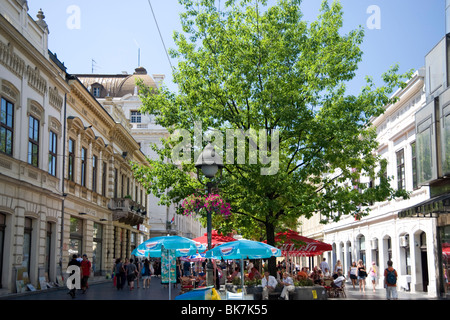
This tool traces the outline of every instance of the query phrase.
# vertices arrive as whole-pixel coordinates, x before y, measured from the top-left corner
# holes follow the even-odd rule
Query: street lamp
[[[210,141],[199,156],[194,166],[197,168],[197,177],[200,182],[200,170],[202,171],[203,175],[210,179],[211,179],[216,175],[219,170],[222,175],[223,162],[221,156],[216,153],[213,146]],[[207,210],[207,249],[210,250],[212,249],[212,222],[211,211]],[[206,267],[206,278],[208,286],[214,285],[213,280],[213,266],[210,258]],[[207,186],[208,194],[210,194],[214,185],[210,180],[206,185]]]

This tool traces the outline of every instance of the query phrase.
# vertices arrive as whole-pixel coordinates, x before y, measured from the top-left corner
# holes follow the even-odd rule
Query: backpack
[[[396,284],[397,278],[395,274],[395,269],[394,269],[391,271],[390,271],[387,269],[386,268],[387,274],[386,280],[388,284],[394,285]]]

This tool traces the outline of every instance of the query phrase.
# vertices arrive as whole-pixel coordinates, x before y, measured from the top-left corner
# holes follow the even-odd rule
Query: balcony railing
[[[143,223],[146,216],[147,215],[146,208],[133,200],[128,198],[112,198],[109,202],[108,207],[112,212],[113,215],[112,220],[117,221],[134,226]]]

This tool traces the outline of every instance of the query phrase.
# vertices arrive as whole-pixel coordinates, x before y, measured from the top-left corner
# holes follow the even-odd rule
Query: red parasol
[[[276,248],[279,248],[284,256],[288,255],[291,256],[314,256],[321,255],[323,252],[332,250],[332,245],[316,240],[305,237],[300,235],[296,232],[292,230],[287,231],[278,233],[275,237]]]
[[[235,241],[237,240],[231,237],[218,234],[217,230],[212,230],[211,237],[211,244],[212,248],[221,244],[229,242]],[[205,233],[204,236],[199,237],[191,240],[198,242],[207,246],[207,233]]]
[[[443,243],[442,246],[442,255],[444,260],[448,263],[450,262],[450,243]]]

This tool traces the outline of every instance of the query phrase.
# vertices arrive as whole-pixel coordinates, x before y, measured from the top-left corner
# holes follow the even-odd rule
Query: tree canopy
[[[394,66],[383,74],[384,85],[377,87],[369,76],[358,95],[347,94],[346,83],[353,79],[362,57],[361,47],[365,31],[360,27],[345,34],[340,33],[343,23],[343,9],[339,1],[323,1],[316,21],[308,23],[302,19],[301,0],[279,0],[275,6],[268,6],[266,1],[230,0],[219,10],[213,1],[179,0],[185,9],[181,16],[183,32],[175,32],[174,37],[177,48],[171,51],[171,56],[179,61],[173,75],[179,90],[173,93],[165,87],[151,89],[141,85],[142,112],[154,115],[155,121],[172,133],[182,131],[190,133],[190,139],[181,152],[185,160],[182,164],[172,161],[172,152],[181,139],[174,135],[163,141],[162,147],[155,147],[161,158],[149,160],[149,166],[133,166],[136,177],[165,204],[178,203],[193,193],[205,193],[205,188],[197,179],[194,166],[198,152],[208,141],[198,133],[200,123],[203,134],[209,131],[222,134],[214,134],[217,151],[224,159],[224,169],[221,177],[216,179],[219,194],[231,205],[232,214],[229,218],[215,217],[214,227],[225,232],[234,230],[246,237],[258,240],[267,239],[269,244],[274,244],[274,233],[287,226],[293,227],[301,216],[308,217],[320,212],[323,223],[339,220],[341,216],[352,214],[359,217],[368,213],[366,206],[372,202],[405,195],[400,191],[393,190],[385,173],[383,162],[374,151],[377,147],[376,132],[370,121],[384,112],[384,106],[395,101],[391,96],[395,89],[404,85],[411,73],[398,75],[398,66]],[[239,158],[238,139],[226,139],[227,131],[250,135],[245,141],[245,161]],[[370,186],[359,179],[364,175],[376,182]],[[254,162],[250,160],[251,151],[256,149],[259,156]],[[266,142],[267,158],[261,157]]]

